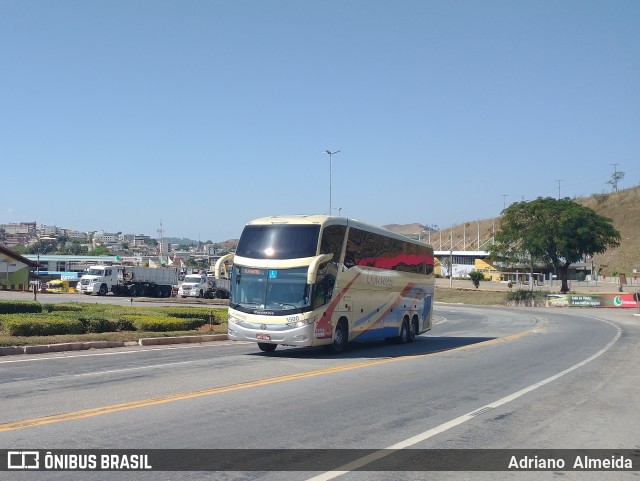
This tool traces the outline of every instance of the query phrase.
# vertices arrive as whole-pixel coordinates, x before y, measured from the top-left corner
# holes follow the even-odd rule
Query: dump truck
[[[178,284],[178,273],[176,267],[158,267],[152,268],[148,267],[95,265],[89,268],[79,281],[78,291],[88,295],[96,295],[103,296],[110,292],[118,296],[136,297],[140,296],[157,297],[171,297],[174,285]]]
[[[216,279],[215,277],[204,274],[189,274],[185,276],[184,282],[179,287],[177,295],[183,298],[190,297],[205,298],[212,299],[216,298],[221,299],[229,299],[230,280],[224,279]]]

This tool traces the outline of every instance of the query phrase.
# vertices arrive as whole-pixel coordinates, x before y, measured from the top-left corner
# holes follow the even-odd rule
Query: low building
[[[28,259],[6,247],[0,245],[0,284],[2,290],[29,290],[29,278],[30,268],[36,268],[38,263]]]

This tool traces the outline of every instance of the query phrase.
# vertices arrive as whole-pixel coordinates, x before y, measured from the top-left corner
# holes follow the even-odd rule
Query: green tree
[[[565,293],[569,291],[567,278],[570,265],[581,260],[586,255],[592,255],[604,252],[609,248],[619,245],[620,233],[612,224],[611,220],[567,198],[562,199],[540,198],[533,201],[516,202],[503,211],[498,231],[495,236],[495,245],[491,247],[492,257],[497,260],[515,263],[532,263],[542,261],[554,267],[562,282],[561,292]]]
[[[57,252],[57,242],[50,240],[46,242],[42,241],[38,241],[37,243],[30,246],[25,249],[25,253],[33,255],[46,253],[48,254],[52,254]]]
[[[89,251],[88,255],[93,256],[97,256],[110,255],[112,254],[110,250],[107,247],[100,245],[95,248],[90,251]]]

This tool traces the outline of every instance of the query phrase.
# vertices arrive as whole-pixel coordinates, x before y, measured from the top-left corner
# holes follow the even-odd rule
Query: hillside
[[[594,256],[595,265],[602,268],[609,276],[617,272],[631,275],[634,268],[640,272],[640,187],[635,187],[614,193],[592,195],[594,196],[575,200],[581,204],[591,208],[600,214],[611,219],[621,234],[621,242],[619,247],[608,251],[602,254]]]
[[[594,266],[610,276],[616,273],[624,273],[631,277],[634,268],[640,272],[640,186],[613,193],[597,194],[583,198],[574,198],[576,202],[593,209],[600,214],[612,220],[614,225],[621,233],[621,243],[619,247],[594,257]],[[494,230],[499,228],[500,217],[470,221],[466,223],[436,230],[419,223],[405,224],[386,224],[384,228],[414,238],[420,236],[423,241],[431,243],[436,250],[485,250],[491,243]],[[219,243],[225,248],[234,249],[237,243],[237,238]]]
[[[634,268],[640,272],[640,186],[606,194],[596,194],[589,197],[573,199],[577,202],[594,210],[600,214],[612,220],[614,225],[621,232],[621,242],[619,247],[608,251],[602,254],[594,256],[594,266],[608,275],[624,273],[631,277]],[[392,231],[415,238],[420,231],[423,242],[430,240],[435,250],[484,250],[491,242],[494,229],[498,229],[500,217],[471,221],[466,223],[429,232],[428,227],[417,223],[404,225],[390,224],[383,226]]]

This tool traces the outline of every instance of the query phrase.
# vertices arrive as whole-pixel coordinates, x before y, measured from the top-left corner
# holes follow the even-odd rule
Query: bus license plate
[[[256,334],[256,339],[263,340],[271,340],[270,335],[268,334]]]

